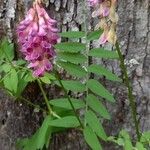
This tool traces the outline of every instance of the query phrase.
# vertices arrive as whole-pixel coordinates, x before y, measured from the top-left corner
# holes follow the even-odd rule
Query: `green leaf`
[[[18,74],[18,81],[17,94],[16,92],[15,96],[18,97],[21,95],[28,83],[25,79],[26,73],[22,71],[21,70]]]
[[[87,39],[88,40],[90,41],[99,39],[101,34],[104,32],[101,30],[96,30],[98,31],[93,31],[88,34]]]
[[[133,148],[132,144],[130,140],[126,139],[124,144],[126,144],[124,146],[125,150],[133,150]]]
[[[64,53],[61,52],[59,53],[58,53],[57,57],[58,55],[58,59],[60,59],[68,61],[72,63],[79,64],[84,63],[86,61],[86,57],[83,55],[79,53],[74,53],[62,52]]]
[[[114,136],[109,136],[107,139],[108,143],[109,141],[112,142],[116,142],[116,140]]]
[[[85,90],[85,85],[79,82],[80,81],[66,80],[62,80],[62,83],[65,89],[70,90],[74,92],[84,92]]]
[[[64,32],[60,33],[61,38],[62,37],[71,38],[81,38],[85,36],[85,33],[81,31],[67,31],[69,32]]]
[[[50,73],[46,72],[44,76],[48,78],[50,79],[48,80],[56,80],[56,78],[54,74],[52,73]]]
[[[124,139],[122,138],[118,138],[116,142],[118,145],[123,146],[124,146]]]
[[[97,81],[93,79],[90,79],[87,83],[88,88],[94,93],[110,101],[110,102],[114,102],[115,100],[108,90],[101,84]]]
[[[102,150],[101,144],[100,144],[98,139],[96,135],[93,131],[92,129],[87,126],[88,127],[85,127],[83,131],[84,137],[87,143],[91,148],[93,150]]]
[[[5,88],[12,92],[13,90],[12,91],[12,86],[10,84],[10,73],[9,73],[5,75],[3,79],[3,83]]]
[[[11,85],[13,90],[16,94],[17,91],[18,83],[18,75],[15,69],[13,69],[11,70],[10,79],[10,87]]]
[[[150,141],[150,131],[145,131],[147,132],[142,133],[142,135],[140,139],[140,142],[147,143],[149,143]]]
[[[6,64],[6,63],[2,65],[2,70],[6,73],[10,71],[12,67],[10,64]]]
[[[0,59],[3,60],[4,58],[4,53],[1,47],[2,47],[2,43],[0,43]],[[0,40],[0,42],[1,42],[1,41]]]
[[[90,94],[89,94],[87,98],[87,102],[88,106],[92,108],[92,109],[103,117],[107,119],[110,119],[110,116],[107,110],[103,104],[102,105],[101,101],[98,100],[94,95]]]
[[[123,129],[120,133],[120,137],[121,135],[124,139],[124,146],[125,150],[133,150],[133,148],[131,140],[129,134],[124,130]]]
[[[116,51],[112,51],[106,50],[102,48],[96,48],[92,49],[89,53],[89,57],[90,56],[101,58],[112,59],[118,59],[119,57],[117,52]]]
[[[76,42],[64,42],[62,43],[56,44],[55,47],[57,50],[65,52],[77,53],[86,49],[86,48],[85,44],[80,43]]]
[[[49,101],[49,102],[51,105],[63,108],[67,109],[72,110],[72,108],[67,98],[62,98],[58,99],[54,99]],[[75,109],[78,109],[86,107],[85,106],[84,102],[81,100],[76,99],[72,98],[71,97],[71,102],[72,102]]]
[[[24,77],[26,82],[32,82],[36,80],[36,78],[34,78],[32,72],[28,71],[27,72],[27,73],[25,77]]]
[[[90,127],[97,135],[98,136],[102,139],[106,141],[107,137],[107,136],[102,126],[102,125],[96,115],[90,110],[86,112],[85,117],[86,121]]]
[[[57,115],[58,113],[60,117],[73,116],[74,116],[74,114],[73,110],[69,109],[67,109],[60,107],[53,106],[53,110]]]
[[[12,61],[14,58],[14,44],[10,43],[9,43],[7,39],[4,39],[1,44],[0,48],[0,52],[1,50],[3,52],[3,56],[7,59],[10,59],[7,61]]]
[[[47,116],[44,121],[42,125],[32,137],[28,139],[29,138],[26,138],[17,142],[17,147],[21,148],[23,150],[42,150],[44,146],[45,145],[47,144],[51,135],[51,126],[50,128],[49,124],[51,121],[52,120],[50,116]]]
[[[110,71],[102,66],[100,65],[93,64],[88,67],[88,71],[94,73],[98,75],[102,75],[106,77],[108,79],[113,81],[117,81],[121,82],[122,80]]]
[[[119,137],[117,140],[116,137],[112,136],[109,136],[107,139],[108,143],[109,141],[115,143],[120,146],[124,146],[124,139]]]
[[[127,131],[123,130],[121,130],[119,134],[119,136],[123,137],[125,139],[130,139],[130,137]]]
[[[5,88],[6,88],[12,92],[16,93],[17,92],[18,82],[18,77],[17,73],[15,69],[11,69],[11,71],[10,71],[8,76],[7,74],[4,78],[4,84]]]
[[[59,119],[52,120],[50,123],[51,126],[60,127],[68,128],[72,128],[80,126],[80,124],[78,120],[75,116],[66,116],[68,117],[64,117]]]
[[[58,64],[59,65],[69,73],[70,75],[81,78],[86,76],[87,73],[86,73],[85,69],[84,69],[78,65],[66,62],[59,62],[61,61],[57,62]]]
[[[42,77],[40,79],[43,83],[50,84],[51,83],[50,79],[46,76]]]
[[[26,61],[22,59],[20,59],[16,61],[15,64],[19,66],[22,65],[26,64]]]
[[[143,145],[142,143],[138,142],[137,141],[136,146],[137,150],[146,150]]]

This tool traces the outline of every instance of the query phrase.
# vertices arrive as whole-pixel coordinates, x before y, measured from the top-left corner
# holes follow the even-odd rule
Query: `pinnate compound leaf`
[[[47,116],[44,121],[42,125],[31,138],[26,138],[21,140],[17,142],[17,147],[22,149],[23,150],[42,150],[45,144],[46,145],[48,143],[51,135],[51,127],[49,125],[52,119],[50,116]]]
[[[72,128],[80,126],[80,124],[78,120],[75,116],[66,116],[68,117],[64,117],[59,119],[52,120],[50,123],[51,126],[57,127]]]
[[[102,150],[102,148],[101,144],[100,144],[98,139],[96,135],[93,130],[89,127],[88,126],[84,128],[83,132],[85,140],[89,146],[90,146],[92,150]]]
[[[85,36],[85,33],[81,31],[67,31],[69,32],[64,32],[60,33],[61,38],[62,37],[71,38],[81,38]]]
[[[66,62],[60,62],[60,61],[56,63],[59,65],[69,73],[70,75],[81,78],[86,76],[87,72],[86,74],[85,68],[84,70],[81,66],[74,64]]]
[[[65,60],[72,63],[79,64],[84,63],[86,61],[86,57],[82,54],[78,53],[71,53],[65,52],[61,52],[57,54],[58,59],[62,60],[60,59]]]
[[[67,109],[72,110],[72,108],[67,98],[61,98],[57,99],[54,99],[49,101],[50,104],[54,106],[63,108]],[[71,99],[71,100],[75,109],[78,109],[86,107],[85,106],[84,102],[81,100],[76,99],[72,98]]]
[[[99,58],[112,59],[118,59],[119,57],[117,52],[116,51],[112,51],[106,50],[102,48],[96,48],[92,49],[89,53],[89,56],[91,56]]]
[[[97,81],[93,79],[89,79],[91,80],[87,81],[87,85],[90,90],[94,93],[106,99],[111,102],[114,102],[115,100],[108,90],[101,84]]]
[[[104,67],[100,65],[93,64],[88,67],[88,71],[94,73],[98,75],[102,75],[106,77],[106,78],[110,80],[115,81],[121,82],[122,80],[117,76],[110,71]]]
[[[96,112],[106,119],[110,119],[110,116],[107,110],[100,100],[96,99],[98,98],[92,94],[89,94],[87,98],[87,102],[88,106],[94,110]]]
[[[86,48],[85,44],[80,43],[76,42],[62,42],[64,43],[59,43],[55,45],[55,48],[60,51],[63,52],[77,53],[86,49]]]
[[[85,117],[86,121],[90,127],[97,135],[98,136],[102,139],[105,140],[107,139],[107,136],[104,130],[102,125],[99,120],[95,114],[94,112],[93,114],[93,112],[89,110],[89,111],[86,112]]]

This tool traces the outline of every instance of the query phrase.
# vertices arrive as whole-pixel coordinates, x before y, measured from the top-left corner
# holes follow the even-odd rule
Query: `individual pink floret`
[[[96,5],[101,3],[105,0],[88,0],[89,5],[92,6],[96,6]]]

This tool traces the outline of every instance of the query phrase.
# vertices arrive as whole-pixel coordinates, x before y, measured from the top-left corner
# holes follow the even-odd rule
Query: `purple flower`
[[[21,48],[20,50],[28,62],[29,63],[28,68],[32,68],[33,72],[33,75],[37,77],[42,76],[43,76],[45,72],[52,70],[53,66],[53,61],[55,54],[54,47],[53,47],[60,39],[57,33],[59,31],[56,27],[56,20],[50,18],[45,10],[42,6],[42,5],[37,2],[35,2],[33,8],[30,9],[27,14],[24,20],[20,22],[20,23],[17,28],[18,40],[19,43]]]
[[[90,6],[94,6],[98,4],[99,2],[99,0],[88,0],[88,2]]]
[[[92,6],[96,6],[96,5],[101,3],[105,0],[88,0],[89,5]]]

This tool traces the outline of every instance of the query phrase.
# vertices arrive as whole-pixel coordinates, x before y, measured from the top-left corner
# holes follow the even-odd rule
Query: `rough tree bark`
[[[123,52],[125,57],[133,87],[134,87],[134,94],[136,98],[137,105],[138,111],[138,115],[142,131],[150,129],[150,59],[150,4],[149,0],[118,0],[118,11],[120,19],[118,26],[118,35]],[[18,102],[15,102],[10,98],[6,95],[4,91],[0,90],[0,150],[15,150],[15,141],[19,138],[25,137],[31,135],[36,129],[38,127],[41,120],[41,116],[30,108]],[[132,119],[131,118],[125,87],[112,84],[105,82],[105,83],[114,94],[117,100],[116,104],[109,106],[111,104],[106,104],[112,115],[112,120],[109,122],[104,122],[104,125],[108,134],[115,135],[121,128],[125,128],[129,131],[134,135]],[[82,8],[82,0],[50,0],[47,4],[47,10],[49,14],[58,20],[60,29],[64,31],[69,30],[80,30],[82,26],[83,21]],[[18,21],[22,18],[29,7],[32,0],[0,0],[0,38],[6,35],[11,39],[9,40],[15,41],[15,28]],[[67,131],[69,132],[62,135],[56,135],[52,141],[51,150],[81,150],[88,149],[85,145],[84,141],[79,133],[75,131]],[[119,75],[121,75],[120,69],[118,69],[118,62],[100,61],[107,66]],[[109,150],[117,149],[108,145],[104,145],[104,149]],[[93,22],[89,15],[89,28],[93,29]],[[31,94],[31,98],[33,98],[35,94]],[[94,45],[98,46],[97,41]],[[40,94],[37,98],[40,99]],[[37,90],[35,87],[35,91]]]

